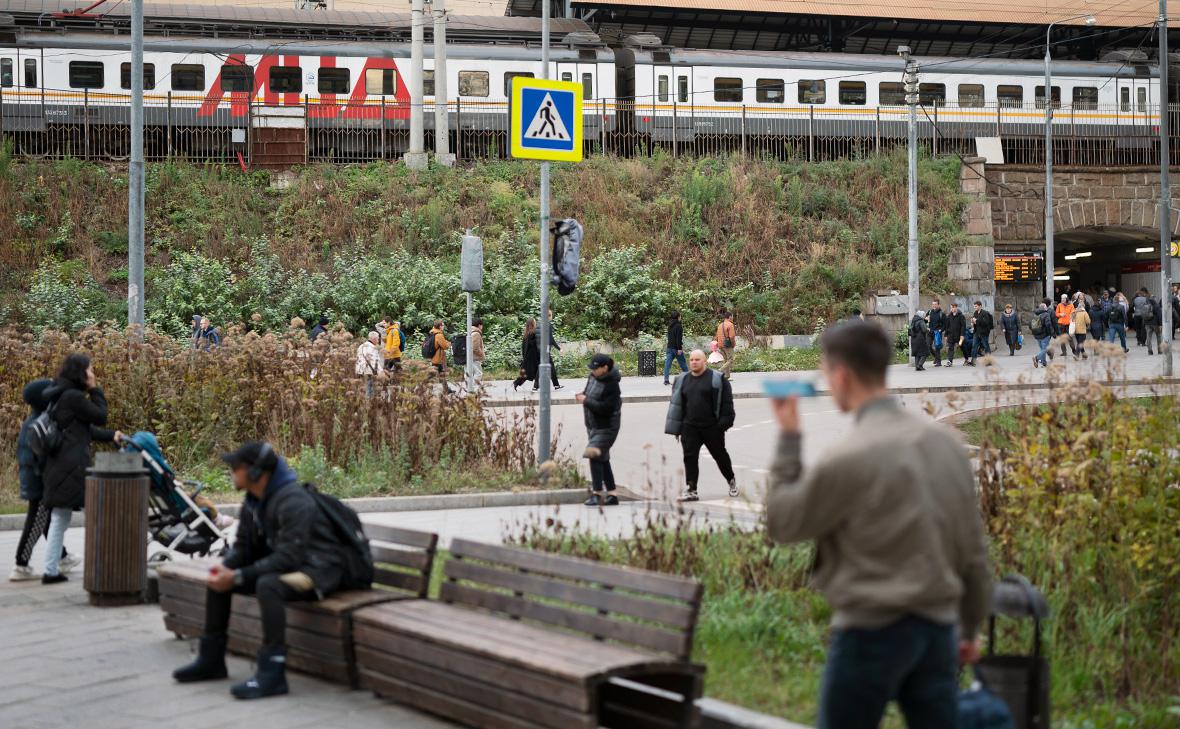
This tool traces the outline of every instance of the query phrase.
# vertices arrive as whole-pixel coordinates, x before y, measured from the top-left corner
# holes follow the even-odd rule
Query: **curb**
[[[391,497],[372,497],[348,499],[343,500],[359,514],[385,512],[420,511],[517,506],[580,504],[586,498],[584,489],[561,489],[553,490],[525,491]],[[25,514],[0,514],[0,531],[16,531],[24,528]],[[240,509],[240,504],[220,504],[216,506],[221,513],[236,517]]]
[[[696,706],[700,712],[700,729],[809,729],[805,726],[714,699],[704,698],[696,700]]]

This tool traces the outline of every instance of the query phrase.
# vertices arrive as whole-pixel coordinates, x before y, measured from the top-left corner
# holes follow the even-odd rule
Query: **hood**
[[[248,493],[246,499],[247,504],[258,505],[270,498],[279,491],[290,486],[298,481],[297,475],[284,458],[278,456],[275,470],[272,474],[262,499],[258,500]]]
[[[32,409],[35,413],[39,413],[43,411],[48,407],[49,401],[45,396],[47,389],[52,386],[53,381],[47,378],[42,378],[30,382],[24,387],[22,395],[24,400]]]
[[[47,404],[56,402],[65,391],[72,389],[83,389],[80,385],[70,380],[62,378],[56,378],[51,385],[44,390],[42,394]]]
[[[610,370],[602,376],[597,378],[601,382],[619,382],[622,376],[620,371],[617,366],[612,366]]]

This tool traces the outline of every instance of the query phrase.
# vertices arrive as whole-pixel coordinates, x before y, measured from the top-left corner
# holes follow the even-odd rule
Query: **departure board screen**
[[[996,255],[994,281],[999,282],[1022,282],[1041,281],[1044,276],[1044,257],[1031,255]]]

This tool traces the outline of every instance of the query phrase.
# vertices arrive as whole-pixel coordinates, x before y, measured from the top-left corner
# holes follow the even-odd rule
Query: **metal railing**
[[[409,114],[423,113],[426,150],[433,148],[434,104],[413,108],[393,97],[369,98],[362,102],[286,93],[266,104],[245,94],[207,95],[145,92],[145,159],[159,160],[175,156],[197,161],[229,162],[289,164],[299,162],[347,163],[398,159],[409,147]],[[583,101],[585,154],[648,155],[660,150],[676,156],[730,154],[808,161],[861,158],[887,152],[905,144],[907,109],[899,106],[774,105],[654,103],[650,100],[598,99]],[[19,156],[121,161],[129,155],[129,95],[91,91],[10,88],[0,88],[0,134]],[[1066,106],[1054,112],[1054,154],[1058,164],[1092,166],[1158,165],[1158,107],[1159,106]],[[929,105],[920,108],[918,137],[929,154],[975,154],[977,137],[998,138],[1007,164],[1044,164],[1044,110],[1038,105],[991,105],[981,106]],[[507,103],[464,99],[448,104],[451,149],[461,160],[508,157]],[[1171,106],[1173,141],[1180,137],[1180,104]],[[1180,144],[1172,143],[1173,164],[1180,163]]]

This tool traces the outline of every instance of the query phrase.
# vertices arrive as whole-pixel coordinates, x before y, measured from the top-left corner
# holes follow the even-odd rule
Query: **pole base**
[[[423,170],[427,169],[429,162],[429,157],[427,153],[423,152],[408,152],[403,156],[403,161],[409,169],[416,170]]]
[[[436,163],[442,166],[449,167],[454,167],[456,160],[456,156],[453,154],[448,153],[444,154],[436,154],[435,159]]]
[[[146,602],[144,592],[103,594],[102,593],[89,593],[88,601],[91,606],[100,607],[118,607],[143,604]]]

